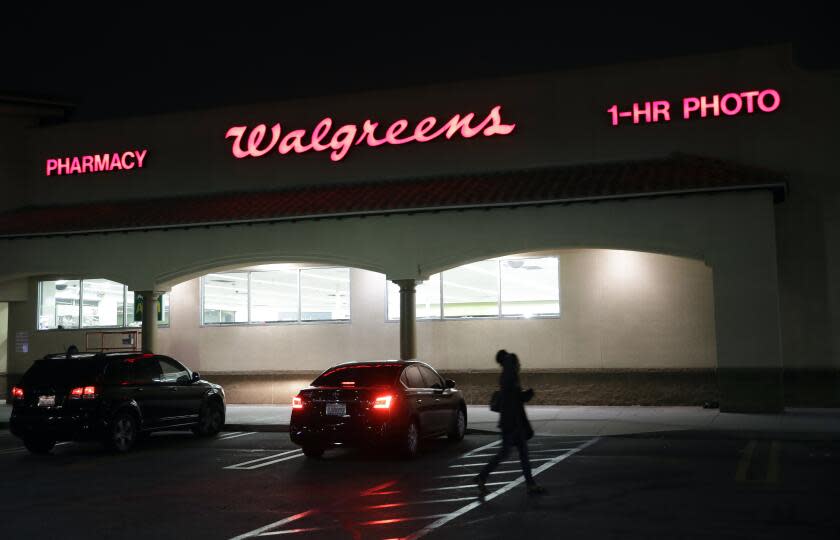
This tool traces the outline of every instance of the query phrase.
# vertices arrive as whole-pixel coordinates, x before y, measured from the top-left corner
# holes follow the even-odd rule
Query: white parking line
[[[472,488],[476,488],[479,486],[476,484],[467,484],[465,485],[461,485],[432,488],[424,489],[423,492],[439,491],[452,490]],[[509,482],[489,482],[484,484],[487,486],[504,485]]]
[[[480,499],[470,503],[430,524],[423,528],[405,537],[404,540],[416,540],[428,534],[436,529],[478,507],[484,502],[488,501],[500,496],[525,481],[524,476],[520,476],[485,497],[483,501]],[[531,475],[536,476],[555,465],[598,441],[600,437],[596,437],[566,453],[556,457],[545,463],[533,471]]]
[[[487,464],[484,462],[480,462],[476,463],[470,463],[454,465],[448,466],[451,468],[461,468],[466,467],[483,466]],[[530,459],[529,461],[533,462],[548,461],[555,458],[539,458],[535,459]],[[520,463],[520,460],[512,460],[500,462],[500,464],[509,464]]]
[[[308,516],[315,512],[315,509],[311,509],[288,517],[243,534],[232,538],[229,540],[242,540],[260,535],[265,532],[273,528],[281,526]]]
[[[444,479],[449,478],[475,477],[477,475],[474,473],[468,473],[466,474],[460,474],[437,476],[436,478]],[[515,469],[499,471],[494,471],[489,474],[493,475],[508,474],[520,473],[521,469],[517,468]]]
[[[233,434],[229,434],[224,436],[218,437],[217,440],[227,440],[236,438],[255,434],[256,432],[234,432]]]
[[[298,458],[303,456],[302,451],[298,449],[276,454],[224,467],[224,469],[241,470],[252,470],[288,460]]]
[[[569,447],[567,448],[560,448],[540,450],[530,450],[529,448],[529,453],[539,453],[560,452],[564,452],[572,449],[575,447]],[[469,457],[477,458],[480,457],[491,457],[497,454],[475,454]]]
[[[474,449],[466,453],[459,457],[459,459],[467,458],[472,457],[475,453],[498,445],[502,440],[498,439],[490,443]]]

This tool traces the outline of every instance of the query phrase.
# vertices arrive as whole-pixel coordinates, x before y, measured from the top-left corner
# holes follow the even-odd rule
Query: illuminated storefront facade
[[[837,74],[803,72],[791,64],[788,49],[781,47],[523,77],[109,121],[32,127],[48,106],[6,116],[8,139],[0,177],[5,195],[0,210],[0,297],[7,313],[7,374],[14,379],[38,356],[87,341],[89,332],[136,328],[133,291],[164,300],[154,346],[210,376],[252,378],[255,390],[241,390],[242,401],[286,401],[286,387],[339,360],[418,356],[476,386],[476,401],[496,348],[520,351],[526,369],[548,380],[577,376],[682,377],[683,384],[702,386],[728,410],[777,410],[786,403],[786,376],[835,377],[840,367],[838,193],[832,174],[831,130],[837,121]],[[269,390],[258,385],[265,380],[281,381]],[[674,402],[642,397],[637,402]]]

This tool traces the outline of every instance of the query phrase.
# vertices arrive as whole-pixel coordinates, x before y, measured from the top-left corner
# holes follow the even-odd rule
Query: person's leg
[[[521,439],[517,444],[521,465],[526,482],[528,485],[532,485],[534,482],[532,474],[528,451],[527,442]]]
[[[523,440],[517,442],[517,447],[519,452],[521,465],[526,482],[527,488],[529,494],[542,494],[546,492],[544,488],[536,484],[533,478],[528,452],[527,441]]]
[[[482,469],[478,475],[477,480],[480,484],[484,483],[489,475],[503,460],[507,458],[511,450],[511,445],[503,439],[500,449]]]

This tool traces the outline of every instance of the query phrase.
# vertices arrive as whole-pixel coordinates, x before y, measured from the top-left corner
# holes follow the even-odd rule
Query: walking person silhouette
[[[521,465],[529,494],[540,494],[545,493],[545,489],[535,483],[532,475],[528,452],[527,441],[533,437],[534,433],[524,409],[524,403],[530,401],[534,394],[533,388],[523,392],[520,387],[519,374],[520,366],[518,356],[501,349],[496,355],[496,360],[502,367],[500,383],[499,410],[500,414],[499,427],[501,428],[502,444],[497,454],[489,461],[475,479],[482,498],[488,493],[485,483],[489,475],[501,462],[507,458],[514,446],[518,449]]]

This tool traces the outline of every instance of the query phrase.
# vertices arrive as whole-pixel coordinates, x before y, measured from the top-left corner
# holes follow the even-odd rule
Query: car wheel
[[[464,438],[466,430],[466,416],[465,411],[460,407],[453,419],[453,423],[447,435],[449,440],[454,441],[460,441]]]
[[[419,426],[416,420],[412,419],[406,428],[402,438],[400,451],[404,458],[415,458],[419,452],[420,440],[420,433]]]
[[[24,438],[24,445],[32,454],[48,454],[54,447],[57,441],[45,437],[35,436],[28,436]]]
[[[135,417],[129,413],[120,413],[112,420],[109,433],[106,442],[108,447],[113,450],[120,453],[126,453],[132,449],[138,437],[138,423]]]
[[[218,404],[212,403],[205,403],[202,407],[199,416],[198,425],[192,430],[198,435],[204,437],[209,437],[217,435],[221,430],[224,424],[224,416],[221,408]]]
[[[304,446],[302,449],[303,453],[307,458],[314,459],[318,459],[322,457],[325,451],[324,447],[308,446]]]

